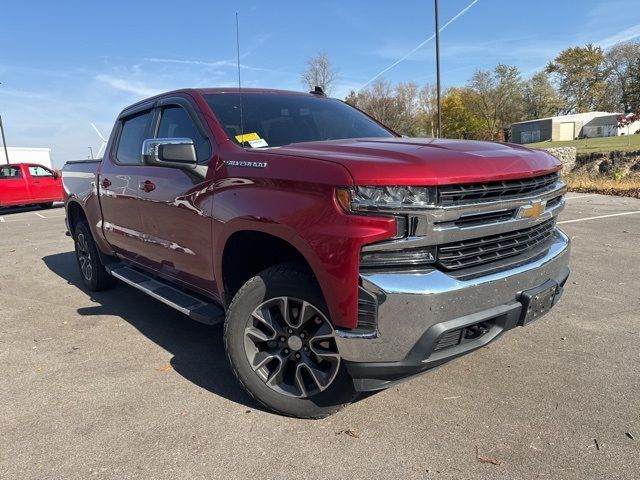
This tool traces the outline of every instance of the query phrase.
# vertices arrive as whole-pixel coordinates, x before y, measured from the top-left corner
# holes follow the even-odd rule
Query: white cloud
[[[426,39],[400,58],[390,65],[372,77],[360,87],[359,91],[364,88],[385,73],[407,59],[435,38],[435,34]],[[480,0],[471,0],[473,1],[469,4],[437,30],[441,32],[463,15],[476,4]]]
[[[616,44],[634,39],[640,37],[640,23],[624,30],[620,32],[602,39],[595,43],[598,45],[606,49]]]
[[[207,68],[222,68],[237,69],[237,62],[232,60],[208,61],[185,59],[157,58],[154,57],[150,58],[145,58],[144,61],[154,63],[178,64],[203,67]],[[264,72],[281,73],[283,70],[278,70],[251,66],[240,62],[240,68],[243,70],[247,70],[259,72]]]
[[[154,63],[163,63],[178,64],[199,66],[216,68],[220,67],[229,66],[236,66],[236,64],[226,60],[210,62],[197,60],[181,59],[157,58],[144,58],[144,61]]]
[[[164,89],[153,87],[142,82],[128,79],[115,77],[107,74],[100,74],[95,77],[95,79],[117,90],[142,96],[152,96],[161,93]]]

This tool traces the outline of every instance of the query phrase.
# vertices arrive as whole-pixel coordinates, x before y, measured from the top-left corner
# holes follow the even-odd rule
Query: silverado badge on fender
[[[254,168],[266,168],[268,164],[267,162],[244,161],[240,161],[228,160],[223,163],[228,166],[245,167]]]

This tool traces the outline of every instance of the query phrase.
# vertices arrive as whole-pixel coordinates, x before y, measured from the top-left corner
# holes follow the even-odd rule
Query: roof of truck
[[[311,93],[298,91],[293,91],[276,89],[254,88],[244,88],[240,89],[237,87],[221,87],[217,88],[206,88],[196,89],[199,93],[204,94],[234,93],[239,93],[240,91],[243,93],[268,94],[309,95],[313,95]]]
[[[274,89],[254,88],[244,88],[240,89],[237,87],[219,87],[215,88],[187,88],[164,92],[151,97],[146,98],[128,106],[121,113],[121,115],[136,109],[140,106],[168,96],[182,94],[191,94],[196,93],[201,95],[210,94],[217,94],[232,93],[236,94],[240,92],[244,93],[261,94],[270,94],[312,96],[319,96],[309,92],[291,91]]]

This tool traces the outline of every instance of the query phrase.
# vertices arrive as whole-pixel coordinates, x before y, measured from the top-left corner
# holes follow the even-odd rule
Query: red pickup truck
[[[307,418],[325,417],[351,401],[358,392],[382,389],[488,344],[507,330],[537,320],[559,300],[569,273],[569,240],[555,225],[563,206],[566,187],[559,175],[560,163],[549,154],[514,145],[485,142],[403,138],[355,108],[322,94],[250,89],[199,89],[175,91],[145,100],[124,110],[118,117],[101,162],[68,163],[63,170],[68,228],[72,236],[83,281],[89,290],[101,290],[120,280],[204,323],[224,323],[224,345],[235,376],[253,397],[276,412]]]
[[[9,207],[21,205],[39,205],[44,208],[50,208],[54,202],[60,202],[64,200],[62,180],[56,172],[44,166],[37,164],[6,164],[0,166],[0,207]]]

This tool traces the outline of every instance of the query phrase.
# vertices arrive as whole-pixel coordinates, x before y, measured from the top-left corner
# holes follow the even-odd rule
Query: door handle
[[[154,183],[149,180],[145,180],[147,181],[140,183],[139,188],[147,193],[155,190],[156,186]]]
[[[109,188],[112,184],[112,182],[108,179],[106,178],[105,177],[101,183],[102,187],[106,189],[107,188]]]

